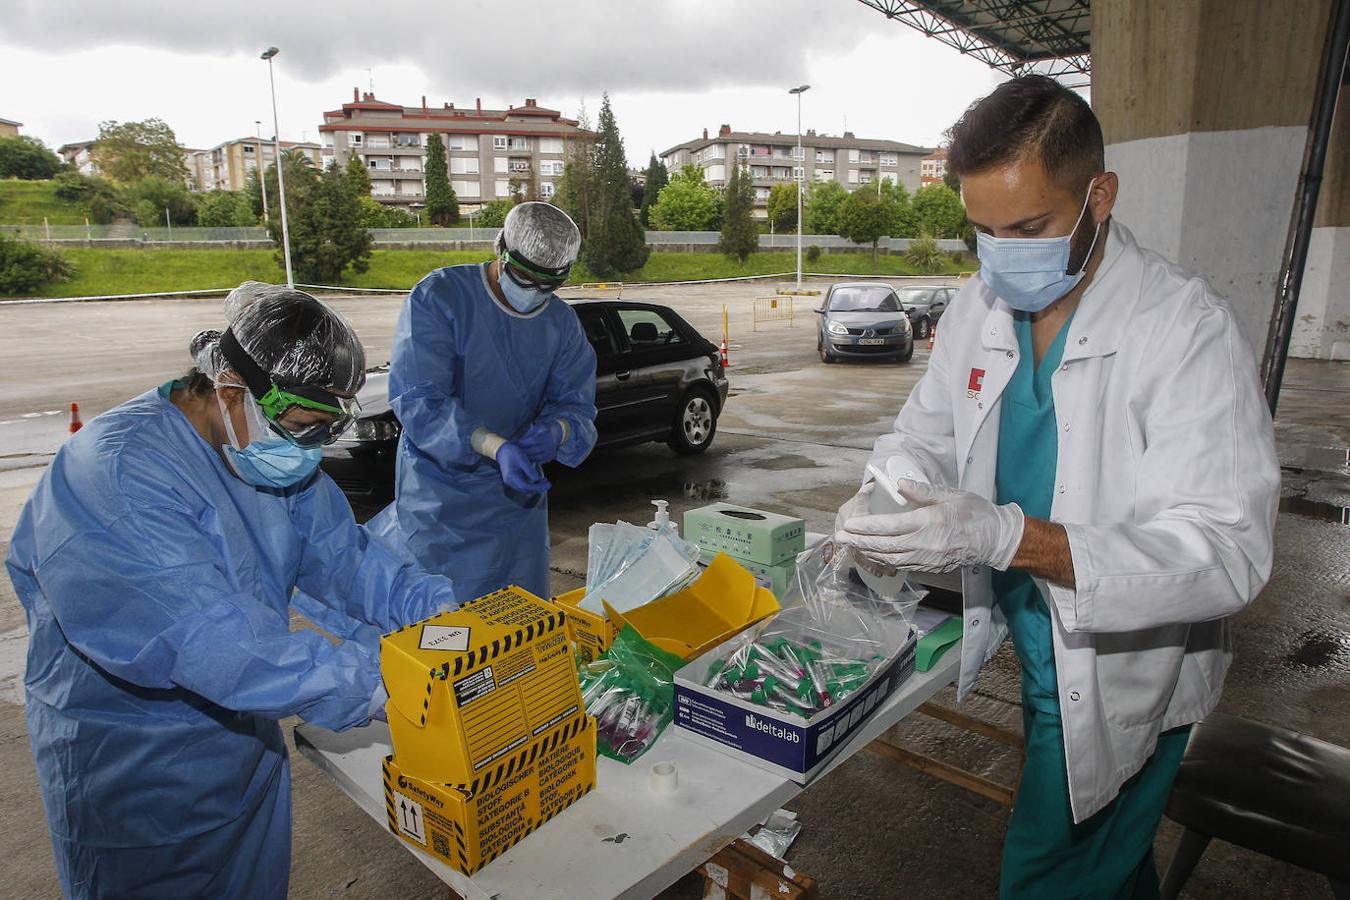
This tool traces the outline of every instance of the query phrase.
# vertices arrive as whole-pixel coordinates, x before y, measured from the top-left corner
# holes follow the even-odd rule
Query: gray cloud
[[[0,43],[61,53],[115,44],[199,54],[256,53],[270,43],[281,47],[288,76],[317,81],[354,67],[384,63],[411,63],[424,71],[431,87],[451,96],[472,84],[475,91],[590,95],[606,89],[696,91],[719,86],[780,85],[805,73],[813,47],[844,51],[869,31],[890,26],[880,16],[849,0],[570,0],[563,2],[452,0],[432,4],[393,0],[305,2],[168,3],[149,0],[74,3],[33,0],[0,0]]]

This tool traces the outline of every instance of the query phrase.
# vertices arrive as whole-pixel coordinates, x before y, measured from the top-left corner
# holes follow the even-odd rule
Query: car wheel
[[[716,405],[710,393],[704,389],[695,388],[686,393],[681,400],[668,444],[679,455],[691,455],[702,453],[711,445],[716,431]]]
[[[927,340],[931,329],[931,323],[929,318],[923,316],[919,321],[915,327],[914,332],[915,339],[920,340]]]
[[[830,354],[823,341],[818,343],[818,353],[823,364],[832,364],[836,362],[836,358]]]

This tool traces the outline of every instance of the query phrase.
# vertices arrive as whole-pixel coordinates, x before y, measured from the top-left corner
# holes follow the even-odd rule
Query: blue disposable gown
[[[390,366],[389,399],[403,427],[397,460],[396,501],[368,523],[373,532],[406,549],[425,570],[451,577],[458,599],[466,601],[515,583],[540,596],[547,596],[549,539],[546,495],[518,493],[504,486],[497,465],[471,448],[471,436],[480,427],[508,439],[521,436],[534,422],[564,419],[569,433],[556,458],[566,466],[580,465],[595,444],[595,355],[573,310],[555,298],[528,316],[505,309],[491,293],[484,264],[440,268],[423,279],[410,294],[396,327]]]
[[[352,619],[386,631],[431,614],[451,601],[446,580],[426,576],[356,527],[347,500],[323,473],[288,491],[260,490],[240,481],[167,398],[167,384],[96,418],[64,445],[30,497],[11,542],[8,568],[29,623],[26,715],[59,875],[65,894],[76,897],[285,897],[290,859],[289,763],[277,719],[294,715],[335,730],[365,723],[379,683],[378,647],[350,641],[335,646],[315,631],[289,631],[288,603],[296,585]]]

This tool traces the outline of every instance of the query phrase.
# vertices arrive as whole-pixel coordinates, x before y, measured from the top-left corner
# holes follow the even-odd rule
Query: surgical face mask
[[[1068,272],[1073,239],[1086,213],[1091,194],[1091,185],[1077,221],[1069,234],[1050,238],[998,238],[981,232],[977,234],[977,251],[981,264],[981,277],[994,293],[1016,310],[1032,313],[1041,311],[1071,291],[1082,279],[1100,231],[1098,223],[1091,245],[1077,271],[1072,274]]]
[[[243,403],[248,432],[247,442],[241,441],[235,429],[230,411],[217,389],[216,398],[230,443],[221,448],[228,463],[241,480],[256,487],[288,488],[308,478],[318,466],[322,457],[321,447],[302,447],[287,440],[271,430],[261,409],[251,395],[244,391]]]
[[[519,313],[528,314],[543,306],[553,294],[525,284],[511,274],[504,258],[498,258],[498,283],[508,304]]]

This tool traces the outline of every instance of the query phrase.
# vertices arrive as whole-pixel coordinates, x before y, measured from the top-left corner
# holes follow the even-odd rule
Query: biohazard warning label
[[[426,841],[423,811],[421,804],[400,792],[394,791],[394,813],[401,833],[411,839],[425,845]]]
[[[468,650],[471,629],[467,626],[423,625],[419,646],[423,650],[463,652]]]

